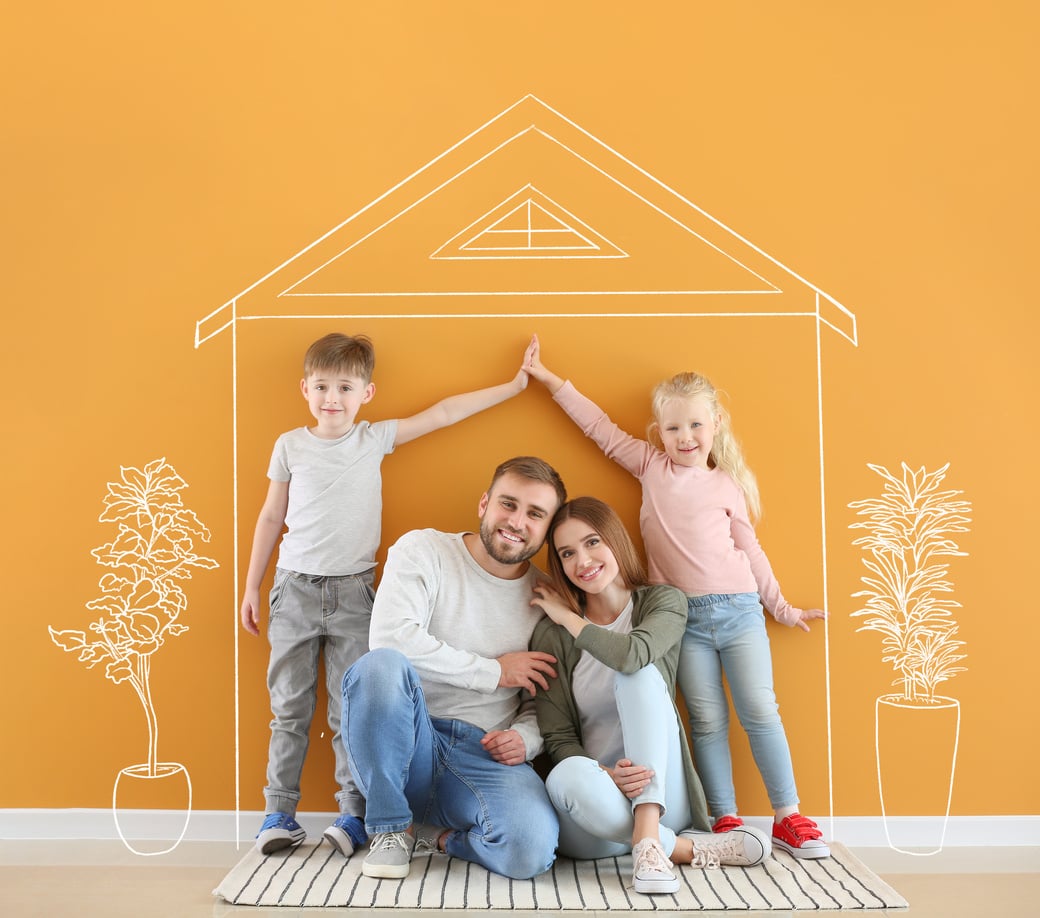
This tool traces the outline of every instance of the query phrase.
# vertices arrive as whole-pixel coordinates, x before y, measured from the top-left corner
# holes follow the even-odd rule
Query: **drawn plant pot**
[[[936,695],[931,702],[913,702],[900,695],[887,695],[876,698],[876,749],[880,798],[886,837],[891,847],[904,853],[919,855],[936,854],[942,849],[950,810],[960,729],[960,708],[957,699]],[[906,830],[913,833],[912,837],[893,839],[893,834],[899,834],[901,824],[892,817],[904,816],[942,815],[941,825],[927,836],[921,836],[920,820],[907,821]]]
[[[189,774],[184,766],[175,762],[156,763],[155,774],[150,774],[148,764],[133,765],[122,769],[117,776],[113,791],[113,814],[119,836],[128,849],[139,855],[150,856],[167,853],[177,847],[187,830],[191,812],[192,788]],[[177,838],[169,844],[168,839],[174,834]],[[156,840],[157,833],[164,837]]]

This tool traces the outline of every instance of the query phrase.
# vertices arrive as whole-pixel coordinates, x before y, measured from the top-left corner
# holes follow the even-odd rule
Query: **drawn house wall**
[[[305,344],[329,330],[364,331],[377,341],[377,394],[371,418],[418,409],[445,395],[509,378],[532,331],[542,338],[547,363],[604,406],[630,433],[642,435],[652,383],[684,368],[707,372],[730,396],[734,421],[762,487],[768,514],[759,533],[792,603],[819,606],[827,601],[824,462],[825,356],[857,344],[856,317],[844,306],[549,105],[529,94],[492,118],[196,323],[196,347],[230,342],[235,450],[236,598],[241,585],[270,446],[280,430],[308,422],[299,404],[295,421],[271,409],[271,403],[294,386]],[[408,447],[385,463],[384,544],[414,525],[464,528],[470,524],[485,477],[500,459],[522,451],[544,455],[559,465],[572,494],[595,493],[615,504],[636,534],[637,485],[609,462],[540,393],[526,393],[499,409],[500,422],[473,419],[456,466],[460,482],[438,482],[435,490],[461,506],[456,517],[430,507],[430,484],[421,474],[423,450],[449,448],[454,439]],[[821,816],[829,811],[828,700],[828,648],[825,634],[798,650],[799,677],[791,682],[778,665],[777,685],[808,806]],[[266,719],[257,714],[241,732],[251,761],[264,759]],[[784,541],[782,521],[792,519],[816,536]],[[757,786],[749,756],[737,758],[737,782]],[[788,652],[786,629],[774,630],[774,653],[782,660]],[[486,443],[482,434],[496,422],[509,432]],[[746,812],[767,812],[764,798],[748,797]],[[258,791],[243,787],[242,807],[252,808]],[[260,665],[250,649],[249,678],[255,681]]]

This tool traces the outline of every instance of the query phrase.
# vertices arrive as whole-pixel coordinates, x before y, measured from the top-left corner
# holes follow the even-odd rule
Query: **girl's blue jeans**
[[[476,863],[499,875],[525,880],[551,868],[558,839],[558,822],[541,780],[529,764],[507,766],[492,759],[479,742],[486,731],[464,721],[430,717],[418,675],[405,656],[396,650],[381,648],[370,651],[348,670],[341,681],[347,750],[354,776],[366,800],[366,828],[370,834],[405,831],[414,821],[452,829],[446,840],[446,853]]]
[[[688,598],[688,621],[681,649],[677,679],[689,713],[694,758],[713,818],[737,813],[729,740],[729,707],[722,677],[729,683],[734,708],[750,742],[751,750],[774,810],[799,803],[789,746],[779,713],[773,686],[772,660],[763,610],[757,593],[735,594],[714,594]]]
[[[660,842],[669,856],[675,845],[676,834],[689,826],[691,818],[684,772],[678,720],[672,699],[657,668],[650,665],[632,674],[615,675],[615,696],[622,728],[625,754],[633,763],[650,767],[656,775],[638,798],[628,799],[595,760],[584,756],[571,756],[558,763],[547,777],[546,786],[560,820],[560,854],[577,859],[592,859],[624,855],[632,850],[633,808],[641,803],[656,803],[662,807]]]

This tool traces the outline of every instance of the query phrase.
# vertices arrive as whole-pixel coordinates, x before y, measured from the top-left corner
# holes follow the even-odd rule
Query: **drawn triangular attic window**
[[[542,101],[527,95],[380,195],[196,324],[199,344],[241,319],[305,316],[516,315],[538,302],[546,315],[627,316],[647,315],[784,316],[812,318],[856,343],[855,316],[833,298]]]
[[[430,255],[435,259],[576,258],[625,258],[627,254],[582,220],[533,186],[528,184],[463,229]]]

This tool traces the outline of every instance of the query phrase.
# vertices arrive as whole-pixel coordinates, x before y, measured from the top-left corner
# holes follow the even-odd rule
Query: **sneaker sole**
[[[669,880],[634,880],[634,891],[641,894],[673,894],[679,891],[680,887],[680,881],[676,878]]]
[[[307,838],[303,833],[299,838],[285,837],[278,837],[269,839],[262,844],[257,846],[261,854],[265,855],[269,855],[277,851],[300,845]]]
[[[327,841],[342,854],[346,857],[351,857],[356,849],[348,834],[335,826],[327,828],[323,833],[323,838]]]
[[[806,848],[807,847],[798,847],[777,838],[773,838],[772,842],[773,846],[778,847],[786,851],[795,858],[802,859],[819,859],[829,857],[831,852],[826,845]]]
[[[410,864],[400,865],[371,865],[366,862],[362,862],[362,874],[370,878],[383,879],[401,879],[407,877],[410,869]]]

